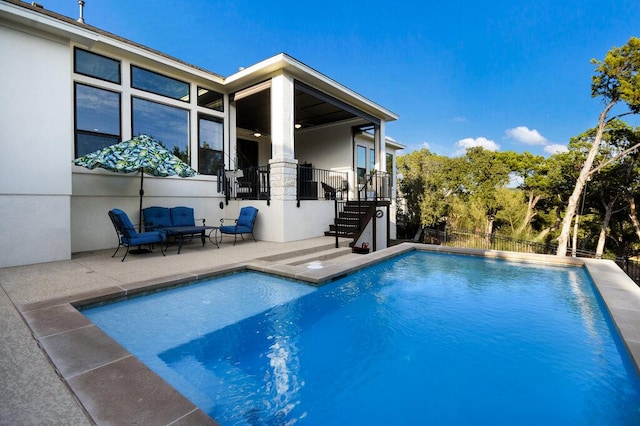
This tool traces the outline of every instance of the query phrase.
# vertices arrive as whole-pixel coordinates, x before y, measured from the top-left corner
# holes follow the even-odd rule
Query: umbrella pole
[[[143,185],[144,172],[142,168],[140,169],[141,175],[141,183],[139,193],[140,197],[139,204],[139,225],[138,232],[142,232],[142,204],[144,192]],[[129,251],[129,253],[136,254],[141,254],[150,253],[152,250],[145,249],[140,246],[137,247],[139,248]]]
[[[141,183],[139,193],[139,228],[138,232],[142,232],[142,205],[144,192],[143,185],[144,173],[142,169],[141,170]]]

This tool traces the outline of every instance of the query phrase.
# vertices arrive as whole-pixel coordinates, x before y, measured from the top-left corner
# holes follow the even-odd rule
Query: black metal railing
[[[325,199],[330,200],[335,199],[342,200],[348,198],[348,174],[344,172],[340,172],[315,168],[305,165],[298,165],[297,170],[297,200],[310,200]]]
[[[218,192],[224,192],[227,200],[236,199],[270,200],[271,191],[270,178],[270,165],[254,167],[223,171],[223,170],[218,171]],[[223,182],[222,186],[219,182]]]
[[[365,201],[386,200],[391,200],[391,177],[390,173],[377,171],[370,174],[366,174],[365,176],[358,179],[358,198]]]
[[[638,285],[640,286],[640,262],[623,257],[617,257],[615,261],[618,266]]]
[[[472,248],[530,253],[541,254],[556,254],[557,250],[557,245],[549,243],[541,243],[525,240],[516,239],[496,234],[490,234],[464,230],[448,229],[444,231],[431,229],[423,229],[422,242],[430,244],[437,244],[455,247]],[[590,251],[577,249],[575,252],[577,257],[595,258],[595,253]],[[570,256],[574,251],[569,251]]]

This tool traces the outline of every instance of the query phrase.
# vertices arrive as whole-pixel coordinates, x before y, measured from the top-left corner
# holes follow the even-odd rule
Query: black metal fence
[[[617,258],[616,263],[622,270],[640,286],[640,262],[626,258]]]
[[[335,199],[339,200],[348,199],[348,174],[344,172],[320,169],[305,165],[298,165],[297,174],[297,200],[310,200],[325,199],[330,200]]]
[[[524,240],[519,240],[494,234],[478,233],[479,232],[460,230],[450,230],[442,231],[430,229],[425,229],[423,235],[423,242],[433,244],[445,245],[454,247],[473,248],[488,250],[495,250],[542,254],[556,254],[556,246],[549,244],[538,243]]]

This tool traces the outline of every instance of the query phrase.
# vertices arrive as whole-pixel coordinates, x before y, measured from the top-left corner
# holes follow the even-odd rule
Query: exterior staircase
[[[363,221],[371,207],[375,205],[375,201],[347,201],[339,212],[335,224],[330,224],[329,231],[325,231],[325,236],[336,236],[346,238],[354,238],[359,235],[361,219]]]

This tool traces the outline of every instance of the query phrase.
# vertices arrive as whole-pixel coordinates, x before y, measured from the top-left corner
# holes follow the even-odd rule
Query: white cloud
[[[454,117],[452,119],[453,122],[463,123],[461,122],[465,122],[468,120],[464,117],[458,116]]]
[[[541,135],[538,131],[534,129],[532,130],[525,126],[519,126],[517,127],[505,130],[505,133],[508,137],[520,142],[530,145],[546,145],[548,141],[545,137]]]
[[[430,147],[429,143],[425,141],[425,142],[422,143],[422,148],[426,149],[430,149]]]
[[[475,147],[481,147],[490,151],[496,151],[500,148],[498,144],[491,140],[487,139],[483,137],[474,138],[467,138],[459,140],[456,145],[462,149],[457,153],[464,153],[467,149]]]
[[[544,151],[552,155],[557,153],[568,152],[568,150],[567,146],[559,144],[549,144],[544,147]]]

